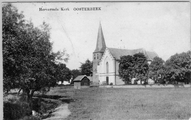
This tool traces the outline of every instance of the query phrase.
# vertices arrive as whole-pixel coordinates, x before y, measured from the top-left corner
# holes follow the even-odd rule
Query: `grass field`
[[[150,88],[131,89],[119,88],[98,88],[89,88],[85,89],[77,90],[72,95],[75,101],[70,103],[69,106],[71,113],[67,118],[67,120],[116,120],[139,119],[187,119],[191,118],[191,88],[154,88],[156,89]]]

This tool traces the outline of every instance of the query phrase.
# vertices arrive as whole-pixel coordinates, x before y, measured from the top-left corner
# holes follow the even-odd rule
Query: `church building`
[[[97,40],[96,48],[94,52],[93,53],[93,83],[99,85],[107,85],[111,84],[116,85],[120,85],[125,84],[119,76],[118,69],[119,71],[119,62],[116,60],[119,60],[121,56],[129,55],[133,55],[137,53],[142,53],[146,56],[148,60],[154,60],[152,59],[158,55],[154,52],[150,52],[143,49],[136,49],[132,50],[126,49],[110,48],[106,46],[101,24],[99,26]]]

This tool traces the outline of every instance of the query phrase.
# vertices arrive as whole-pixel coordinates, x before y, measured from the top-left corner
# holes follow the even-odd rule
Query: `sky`
[[[107,47],[127,49],[134,49],[143,48],[147,50],[156,52],[163,60],[167,60],[173,55],[177,53],[186,52],[190,49],[190,25],[190,2],[52,2],[38,3],[32,2],[34,3],[13,3],[14,6],[16,6],[20,13],[22,10],[24,15],[25,15],[25,19],[30,20],[37,26],[41,25],[44,21],[50,25],[51,29],[50,33],[51,37],[50,39],[53,44],[53,52],[65,50],[69,55],[69,61],[65,64],[71,69],[78,69],[87,59],[92,60],[93,56],[93,52],[96,47],[97,38],[99,23],[101,23],[106,44]],[[92,11],[85,11],[73,10],[82,7],[100,7],[102,10]],[[48,9],[51,8],[56,8],[60,10],[56,11],[39,11],[40,8]],[[61,8],[65,8],[65,11],[61,11]]]

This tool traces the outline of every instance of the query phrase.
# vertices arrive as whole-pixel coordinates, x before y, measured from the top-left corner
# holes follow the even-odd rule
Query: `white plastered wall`
[[[106,78],[108,75],[109,81],[109,85],[111,82],[114,86],[115,84],[115,61],[114,59],[107,48],[106,49],[103,55],[99,65],[98,68],[99,83],[101,84],[105,84],[106,82]],[[107,69],[106,64],[108,61],[108,67],[109,65],[108,70],[108,74],[106,71]]]
[[[101,85],[106,84],[106,78],[108,75],[109,79],[109,84],[112,83],[114,85],[123,85],[124,83],[120,77],[119,76],[118,69],[119,71],[119,63],[117,62],[116,61],[111,54],[108,48],[106,48],[106,49],[99,64],[97,69],[98,71],[97,75],[98,75],[99,80],[99,84]],[[108,73],[107,75],[106,68],[106,64],[108,61],[109,69]]]

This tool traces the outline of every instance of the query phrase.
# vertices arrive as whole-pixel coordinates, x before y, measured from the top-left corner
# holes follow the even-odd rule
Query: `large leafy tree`
[[[122,56],[119,61],[120,65],[119,63],[119,76],[124,80],[126,84],[129,83],[130,83],[131,79],[134,78],[140,79],[142,82],[142,80],[146,81],[148,73],[148,67],[149,69],[147,59],[144,55],[145,54],[139,53],[137,53],[132,56],[128,55],[126,56]]]
[[[174,83],[181,82],[189,83],[190,79],[191,71],[191,51],[187,51],[189,52],[185,52],[178,54],[176,54],[170,57],[171,58],[167,60],[165,64],[166,70],[166,77],[168,80],[169,81]]]
[[[154,79],[156,83],[164,83],[165,72],[164,61],[163,59],[159,57],[155,57],[149,66],[149,77],[153,79],[153,81]]]
[[[65,81],[69,81],[71,78],[71,74],[72,76],[70,69],[66,67],[66,65],[62,63],[58,63],[60,64],[57,64],[56,75],[57,81],[61,81],[61,82]]]
[[[134,54],[133,58],[134,56],[134,63],[135,67],[134,65],[134,71],[135,77],[139,79],[141,82],[142,85],[142,79],[146,84],[148,77],[148,68],[149,70],[148,62],[146,56],[142,53],[136,53],[138,54]]]
[[[4,80],[3,82],[4,86],[4,90],[8,90],[16,85],[16,82],[14,81],[18,80],[19,76],[19,70],[15,70],[19,67],[18,63],[19,62],[15,60],[18,59],[17,55],[14,53],[17,53],[17,50],[20,49],[18,44],[20,41],[18,40],[19,34],[21,31],[22,26],[24,26],[24,22],[23,18],[24,18],[23,14],[19,14],[16,8],[14,7],[10,4],[6,5],[4,5],[2,9],[2,34],[3,42],[2,40],[3,48],[3,74]]]
[[[85,62],[86,63],[82,63],[80,68],[81,70],[81,74],[84,75],[91,76],[92,75],[92,71],[93,63],[91,61],[87,59]]]
[[[44,22],[40,27],[35,27],[30,21],[26,21],[23,14],[18,12],[16,8],[10,4],[4,4],[2,10],[3,12],[2,17],[3,29],[2,33],[3,37],[3,84],[4,90],[8,90],[12,88],[19,88],[23,90],[27,97],[28,102],[31,103],[32,97],[35,91],[39,91],[45,88],[50,87],[56,85],[56,78],[57,66],[56,61],[61,58],[64,54],[63,52],[53,53],[52,50],[52,44],[50,41],[50,29],[49,25]],[[66,58],[63,60],[67,60]]]
[[[133,56],[128,55],[126,56],[121,56],[119,62],[120,63],[119,66],[119,75],[123,80],[125,83],[126,84],[130,83],[131,82],[131,78],[133,78],[134,74],[134,65],[135,67],[134,62]]]

